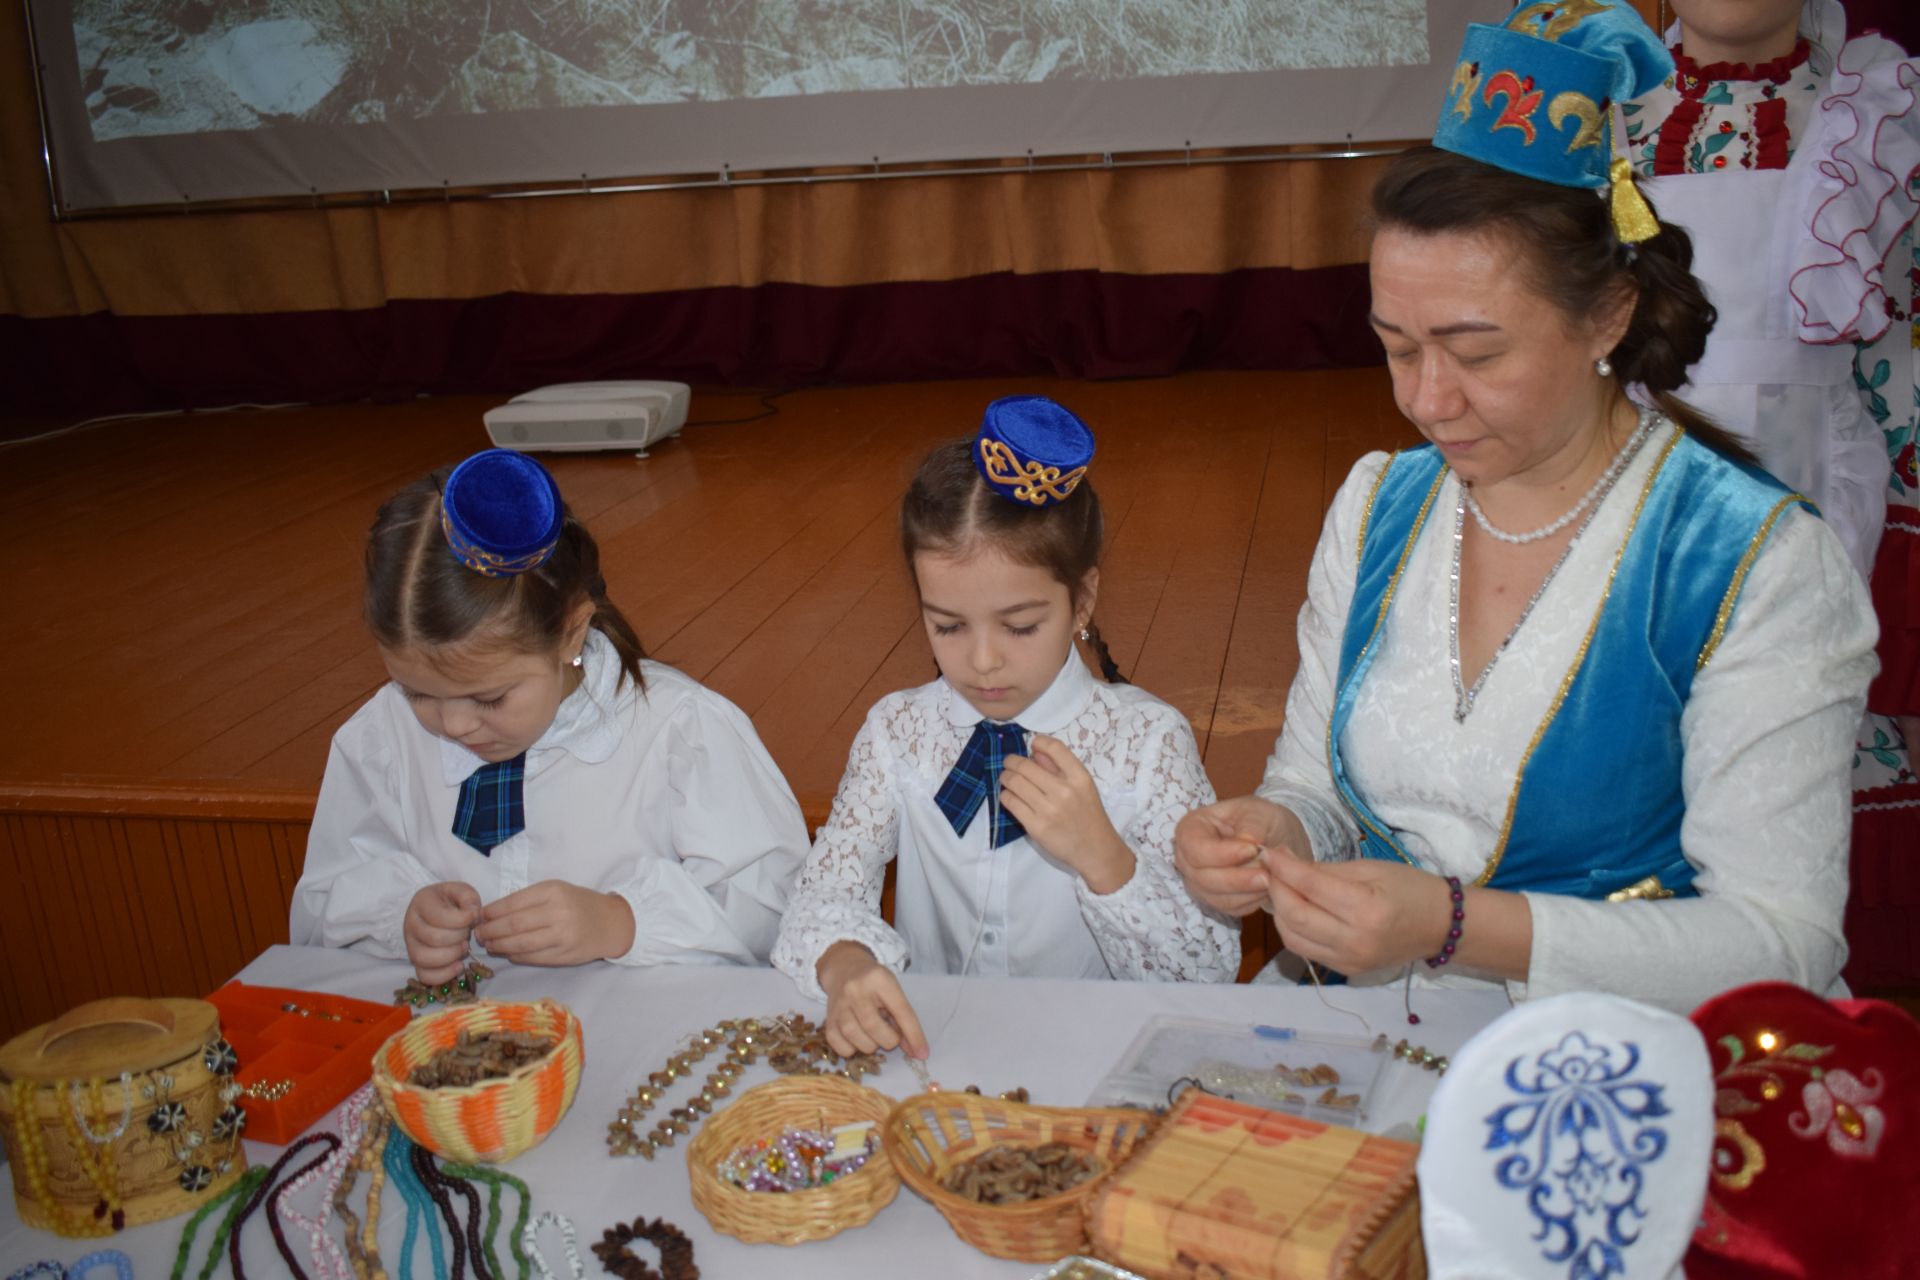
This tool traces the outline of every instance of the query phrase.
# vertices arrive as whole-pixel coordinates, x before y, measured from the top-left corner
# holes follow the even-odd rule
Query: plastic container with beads
[[[230,1185],[246,1168],[237,1055],[222,1035],[217,1009],[200,1000],[113,998],[82,1004],[56,1020],[18,1035],[0,1047],[0,1136],[4,1136],[21,1221],[69,1237],[100,1236],[193,1211]]]

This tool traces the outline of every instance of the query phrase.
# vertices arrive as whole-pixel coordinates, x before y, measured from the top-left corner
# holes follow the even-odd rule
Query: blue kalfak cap
[[[1092,430],[1072,412],[1044,396],[1014,396],[994,400],[985,411],[974,451],[974,463],[987,484],[1001,496],[1018,504],[1037,508],[1069,498],[1085,476],[1096,450]]]
[[[1624,241],[1642,239],[1655,232],[1623,165],[1616,165],[1609,124],[1612,104],[1646,94],[1673,73],[1672,56],[1636,11],[1617,0],[1541,0],[1519,6],[1501,26],[1470,23],[1434,137],[1435,146],[1515,173],[1557,185],[1604,190],[1626,180],[1629,189],[1615,192],[1615,221]]]
[[[537,568],[552,555],[564,525],[564,505],[557,486],[545,468],[527,455],[504,449],[489,449],[465,459],[449,474],[442,496],[442,527],[453,555],[471,570],[488,577],[510,577]]]

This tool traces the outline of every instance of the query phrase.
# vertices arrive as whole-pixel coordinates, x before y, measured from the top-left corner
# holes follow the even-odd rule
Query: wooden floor
[[[358,615],[361,540],[379,502],[411,478],[485,445],[479,414],[495,400],[461,397],[392,405],[240,413],[113,424],[0,452],[0,543],[15,549],[0,569],[0,659],[9,673],[13,732],[0,736],[0,869],[23,886],[0,909],[0,959],[26,979],[0,1006],[4,1030],[120,982],[126,964],[191,971],[172,985],[202,991],[284,930],[284,913],[330,734],[384,679]],[[970,431],[991,395],[1038,391],[1061,398],[1093,424],[1101,442],[1094,472],[1110,528],[1098,618],[1123,671],[1188,714],[1221,792],[1249,790],[1274,739],[1294,665],[1293,626],[1322,514],[1350,464],[1365,451],[1414,439],[1393,408],[1382,369],[1288,374],[1199,374],[1137,383],[963,382],[799,391],[778,400],[778,415],[748,425],[695,425],[642,461],[625,454],[548,456],[564,494],[600,540],[610,589],[655,657],[684,669],[746,709],[815,824],[823,818],[860,716],[881,693],[927,680],[934,671],[896,545],[897,500],[916,462],[934,441]],[[32,956],[34,932],[111,941],[143,926],[123,900],[171,900],[183,923],[130,958],[72,978]],[[695,419],[737,417],[758,407],[750,397],[696,396]],[[231,939],[193,923],[209,894],[239,923]],[[254,824],[241,832],[193,833],[198,822]]]

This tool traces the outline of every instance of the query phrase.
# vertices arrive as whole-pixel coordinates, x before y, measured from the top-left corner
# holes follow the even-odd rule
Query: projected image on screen
[[[1415,65],[1427,59],[1426,0],[490,0],[77,0],[72,11],[76,50],[94,140],[312,124],[372,124],[436,116],[564,107],[711,101],[962,85],[1132,79],[1254,71]]]

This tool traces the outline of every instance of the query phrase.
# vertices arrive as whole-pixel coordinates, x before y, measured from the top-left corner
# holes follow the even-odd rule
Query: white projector
[[[678,434],[687,420],[690,391],[685,383],[661,381],[606,381],[561,384],[535,389],[483,414],[483,420],[494,446],[521,451],[584,451],[622,449],[644,452],[651,445]]]

